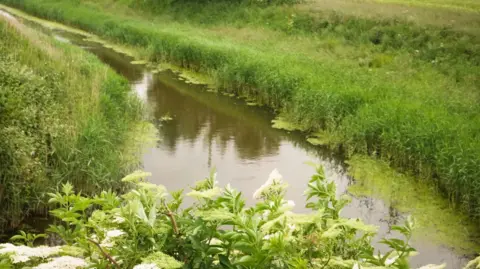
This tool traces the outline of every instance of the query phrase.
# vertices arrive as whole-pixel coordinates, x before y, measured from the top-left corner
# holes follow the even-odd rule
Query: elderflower
[[[45,258],[59,253],[61,249],[60,247],[46,247],[48,246],[34,247],[36,248],[25,246],[16,246],[12,244],[7,243],[5,244],[0,244],[0,255],[5,254],[9,255],[11,260],[13,264],[20,263],[29,261],[31,257]]]
[[[216,238],[212,238],[210,241],[209,245],[221,245],[223,242],[220,240]]]
[[[279,232],[274,232],[276,233],[265,235],[263,238],[263,239],[268,241],[269,240],[276,237],[278,237],[282,234]]]
[[[395,261],[399,258],[398,257],[399,256],[394,257],[386,259],[385,264],[386,266],[387,264],[387,266],[392,264],[396,262]]]
[[[125,232],[121,230],[117,229],[113,230],[110,230],[106,232],[105,239],[99,244],[103,247],[107,248],[111,248],[113,247],[115,242],[114,242],[113,238],[116,238],[121,236],[125,234]]]
[[[106,237],[109,238],[113,238],[121,236],[125,234],[125,232],[121,230],[117,229],[113,230],[111,230],[106,232]]]
[[[87,263],[83,259],[75,257],[67,256],[62,256],[60,257],[54,258],[49,261],[49,262],[41,264],[36,267],[32,268],[35,269],[75,269],[85,267],[87,266]]]
[[[147,264],[140,264],[133,267],[133,269],[161,269],[159,268],[155,265],[156,264],[151,263]]]
[[[274,169],[270,174],[268,180],[258,189],[254,192],[253,197],[255,199],[260,199],[262,196],[265,190],[267,190],[272,184],[282,182],[280,181],[284,178],[282,176],[277,169]]]
[[[116,215],[115,217],[114,215],[113,223],[121,224],[121,223],[125,222],[125,218],[124,218],[120,216]]]

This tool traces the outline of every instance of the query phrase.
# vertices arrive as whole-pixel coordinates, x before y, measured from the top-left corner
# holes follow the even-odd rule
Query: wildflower
[[[25,246],[16,246],[12,244],[7,243],[5,244],[0,244],[0,255],[5,254],[10,255],[10,258],[13,264],[27,262],[31,257],[45,258],[60,253],[60,247],[51,247],[43,246],[34,248]]]
[[[270,210],[266,210],[262,215],[263,218],[267,219],[268,218],[270,214]]]
[[[29,256],[21,255],[13,255],[15,256],[11,256],[12,263],[15,264],[20,263],[27,262],[31,259],[30,258]]]
[[[113,223],[121,224],[121,223],[125,222],[125,218],[121,217],[122,216],[115,215],[113,221]]]
[[[264,236],[263,239],[268,241],[269,240],[275,237],[276,237],[280,236],[280,232],[275,232],[277,233],[269,234]]]
[[[398,256],[390,258],[389,258],[385,261],[385,265],[388,266],[394,263],[398,258]]]
[[[113,230],[107,231],[106,236],[108,238],[113,238],[121,236],[125,234],[125,232],[121,230],[117,229]]]
[[[292,208],[295,207],[295,202],[292,200],[288,200],[287,202],[287,206]]]
[[[60,257],[54,258],[48,262],[46,263],[41,264],[36,267],[32,268],[35,269],[75,269],[84,267],[88,266],[84,259],[68,256],[62,256]]]
[[[103,247],[107,248],[111,248],[113,247],[115,242],[114,242],[113,238],[119,237],[125,234],[125,232],[121,230],[117,229],[113,230],[111,230],[106,232],[106,234],[105,238],[101,243],[100,245]]]
[[[268,180],[258,189],[254,192],[253,197],[255,199],[260,199],[265,191],[266,190],[273,184],[281,182],[283,178],[281,174],[279,173],[277,169],[274,169],[270,174]]]
[[[140,264],[133,267],[133,269],[161,269],[157,267],[158,266],[152,263],[148,263],[150,264]]]
[[[221,245],[222,243],[222,241],[216,238],[213,238],[211,239],[209,244],[212,245]]]
[[[289,230],[294,231],[296,229],[296,225],[294,224],[287,224],[287,228],[288,226]]]

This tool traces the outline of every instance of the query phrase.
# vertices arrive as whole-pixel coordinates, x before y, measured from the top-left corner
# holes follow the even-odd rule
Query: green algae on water
[[[169,114],[171,113],[167,113],[161,117],[160,120],[162,122],[172,121],[173,119],[173,117]]]
[[[320,131],[318,132],[314,132],[308,135],[307,140],[310,144],[317,146],[324,146],[332,144],[332,140],[326,132],[322,132]]]
[[[175,73],[179,76],[179,79],[184,80],[184,82],[189,84],[208,85],[210,89],[211,88],[216,88],[215,85],[214,81],[207,75],[192,71],[169,63],[162,62],[157,65],[156,70],[160,72],[161,71],[170,70]]]
[[[288,121],[285,118],[281,117],[277,117],[276,119],[272,120],[272,127],[276,129],[281,129],[289,131],[293,131],[298,130],[298,131],[302,131],[306,130],[299,125]]]
[[[348,189],[350,193],[356,196],[369,196],[381,199],[386,203],[405,214],[411,214],[416,220],[418,228],[414,231],[414,237],[421,238],[427,238],[452,248],[458,253],[464,255],[472,254],[480,251],[480,247],[475,240],[480,238],[480,229],[464,214],[451,206],[449,202],[438,194],[435,186],[429,182],[423,181],[407,175],[400,173],[389,167],[388,163],[379,160],[375,160],[365,156],[354,155],[348,162],[349,168],[348,173],[355,178],[356,182]]]

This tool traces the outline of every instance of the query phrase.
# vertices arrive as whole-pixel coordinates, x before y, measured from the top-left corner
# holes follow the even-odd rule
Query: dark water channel
[[[314,171],[311,167],[303,164],[307,161],[323,164],[327,178],[336,182],[338,194],[348,194],[347,187],[353,183],[353,179],[347,175],[342,159],[333,152],[308,144],[302,134],[273,129],[270,125],[274,115],[267,109],[249,106],[242,100],[207,91],[205,86],[186,83],[178,74],[169,70],[154,74],[143,66],[131,64],[131,58],[94,42],[84,41],[82,36],[56,30],[48,32],[63,42],[70,42],[91,52],[131,82],[132,88],[146,104],[159,134],[159,140],[155,147],[149,148],[143,156],[143,169],[152,173],[151,182],[164,185],[170,190],[186,188],[209,174],[211,168],[216,167],[218,174],[217,179],[222,187],[229,184],[243,192],[249,202],[253,202],[253,192],[264,183],[271,171],[277,168],[290,186],[287,196],[296,202],[295,211],[303,212],[304,197],[303,193],[310,177]],[[403,216],[381,200],[368,197],[352,197],[352,203],[344,209],[343,216],[359,218],[370,224],[379,225],[379,237],[390,236],[390,226],[403,223]],[[413,266],[445,262],[449,268],[461,268],[468,259],[457,255],[447,247],[439,246],[425,239],[419,240],[414,238],[413,245],[420,254],[411,260]],[[160,120],[167,114],[173,119],[169,121]]]

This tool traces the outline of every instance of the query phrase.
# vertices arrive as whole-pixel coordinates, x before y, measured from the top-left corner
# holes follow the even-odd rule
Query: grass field
[[[0,231],[14,227],[32,213],[47,214],[47,192],[55,191],[58,186],[65,182],[76,182],[79,189],[86,193],[94,193],[102,188],[120,188],[118,180],[138,165],[138,155],[134,157],[133,145],[130,132],[140,126],[143,110],[140,102],[131,94],[128,82],[116,74],[94,57],[73,46],[59,43],[22,25],[14,19],[0,16],[0,161]]]
[[[146,61],[165,61],[208,74],[215,79],[219,87],[229,92],[245,94],[276,110],[291,121],[311,131],[323,130],[336,137],[334,143],[339,144],[350,154],[356,153],[369,154],[389,161],[392,166],[429,178],[453,201],[475,216],[480,216],[480,102],[480,36],[475,25],[479,25],[478,6],[475,1],[391,1],[385,3],[358,1],[316,1],[286,6],[221,2],[194,3],[123,0],[80,1],[68,0],[1,0],[0,2],[23,9],[29,13],[68,24],[97,34],[112,41],[141,48]],[[400,7],[397,13],[386,7]],[[402,12],[402,8],[408,8],[408,13]]]

